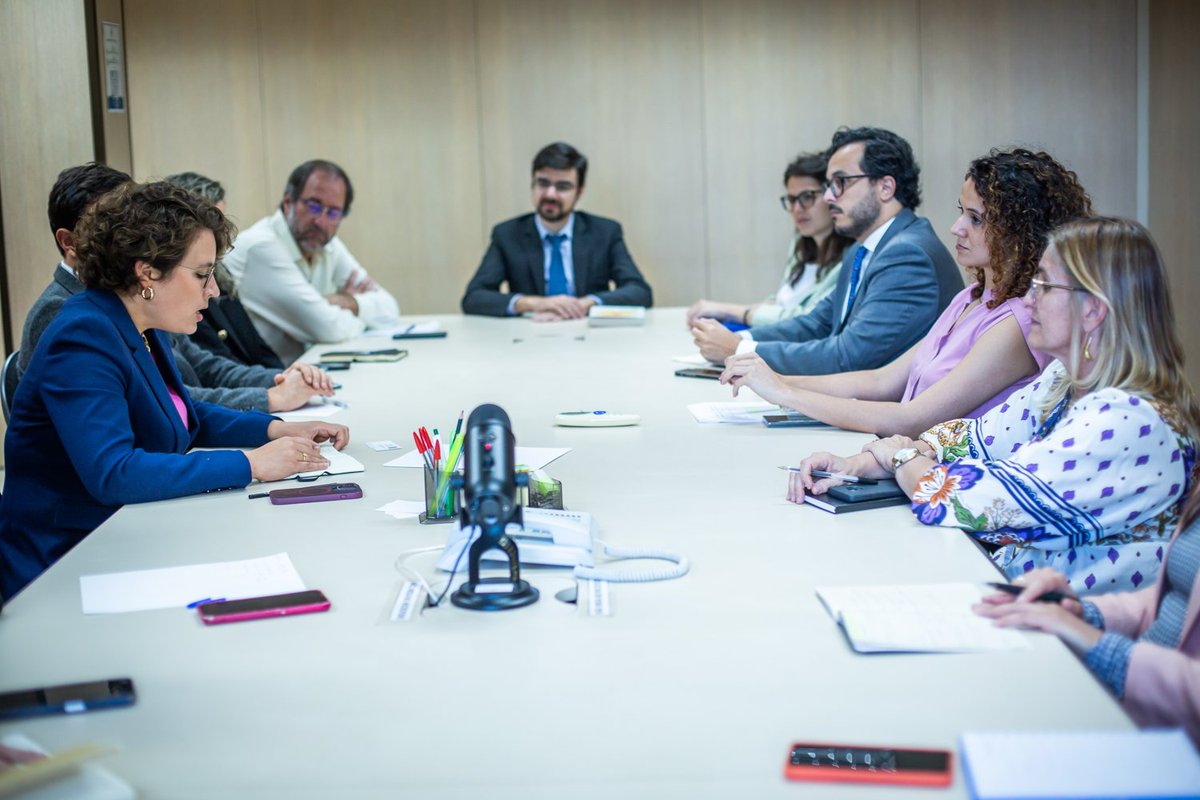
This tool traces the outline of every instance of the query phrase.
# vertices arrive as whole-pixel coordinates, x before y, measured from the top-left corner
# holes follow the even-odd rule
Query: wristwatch
[[[913,447],[899,449],[893,456],[891,460],[891,470],[894,475],[901,466],[919,456],[920,452]]]

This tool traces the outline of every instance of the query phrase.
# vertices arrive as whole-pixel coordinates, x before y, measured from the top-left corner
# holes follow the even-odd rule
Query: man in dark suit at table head
[[[557,142],[542,148],[532,163],[532,198],[535,211],[495,226],[490,245],[461,302],[464,313],[504,316],[532,313],[539,320],[581,319],[594,304],[651,306],[653,294],[632,259],[624,243],[621,226],[616,221],[574,210],[586,186],[587,158],[568,143]],[[508,291],[500,291],[505,282]]]
[[[715,320],[699,320],[691,332],[703,356],[719,364],[735,352],[757,352],[772,369],[783,374],[817,375],[876,368],[890,362],[922,338],[956,293],[963,288],[962,274],[927,220],[913,213],[921,201],[919,182],[920,171],[907,140],[879,127],[837,130],[829,147],[824,196],[833,217],[835,231],[857,240],[846,251],[837,287],[811,313],[735,334]]]

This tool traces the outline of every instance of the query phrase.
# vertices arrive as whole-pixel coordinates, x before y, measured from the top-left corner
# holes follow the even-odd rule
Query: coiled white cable
[[[672,562],[675,566],[667,567],[633,569],[629,568],[615,568],[608,565],[597,567],[575,566],[574,576],[581,579],[600,580],[616,583],[631,582],[647,582],[669,580],[681,577],[689,571],[690,565],[686,556],[666,551],[617,548],[597,539],[596,544],[602,548],[602,555],[606,558],[616,561],[642,559],[652,559]]]

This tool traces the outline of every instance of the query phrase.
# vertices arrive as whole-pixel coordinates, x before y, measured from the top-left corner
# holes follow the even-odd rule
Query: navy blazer
[[[817,375],[869,369],[886,365],[922,338],[963,285],[962,272],[927,220],[916,216],[910,209],[902,209],[879,242],[862,274],[855,301],[844,321],[840,317],[848,293],[851,268],[860,243],[847,246],[837,287],[808,314],[752,329],[757,352],[772,369],[783,374]]]
[[[512,294],[545,295],[545,255],[532,212],[495,226],[489,247],[477,271],[469,283],[461,303],[463,313],[505,316]],[[574,215],[572,249],[575,294],[579,297],[596,295],[603,304],[652,306],[652,290],[634,263],[624,243],[621,225],[613,220],[576,211]],[[508,285],[508,292],[498,291],[505,281]]]
[[[156,331],[146,332],[156,357],[151,355],[120,299],[111,292],[87,290],[69,299],[41,338],[16,392],[5,444],[6,477],[0,504],[0,596],[11,597],[123,505],[247,485],[252,479],[248,458],[238,450],[186,453],[191,447],[257,446],[266,442],[271,416],[258,412],[239,412],[201,402],[193,403],[177,371],[166,334]],[[188,425],[186,429],[170,397],[159,363],[187,407]]]

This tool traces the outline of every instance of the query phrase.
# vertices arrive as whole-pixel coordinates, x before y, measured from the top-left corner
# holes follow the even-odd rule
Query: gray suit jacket
[[[193,400],[223,405],[238,410],[269,410],[266,389],[274,385],[274,376],[281,371],[255,366],[247,366],[209,352],[193,343],[185,334],[169,334],[177,366],[184,383]],[[57,316],[66,300],[83,290],[82,282],[60,268],[55,268],[53,280],[33,305],[24,324],[18,364],[18,376],[24,373],[45,330]]]
[[[836,289],[808,314],[752,329],[757,351],[771,368],[783,374],[817,375],[876,368],[896,358],[924,336],[943,309],[963,287],[963,279],[956,262],[936,236],[927,220],[906,209],[897,215],[862,272],[855,301],[844,323],[839,317],[849,290],[851,268],[859,244],[848,246]]]
[[[505,316],[512,294],[545,295],[544,250],[531,212],[500,224],[493,229],[491,242],[480,266],[468,285],[460,306],[465,313]],[[610,219],[576,211],[572,247],[575,294],[579,297],[596,295],[603,304],[652,306],[652,291],[633,261],[624,243],[620,224]],[[498,290],[505,281],[508,285],[507,293]]]

